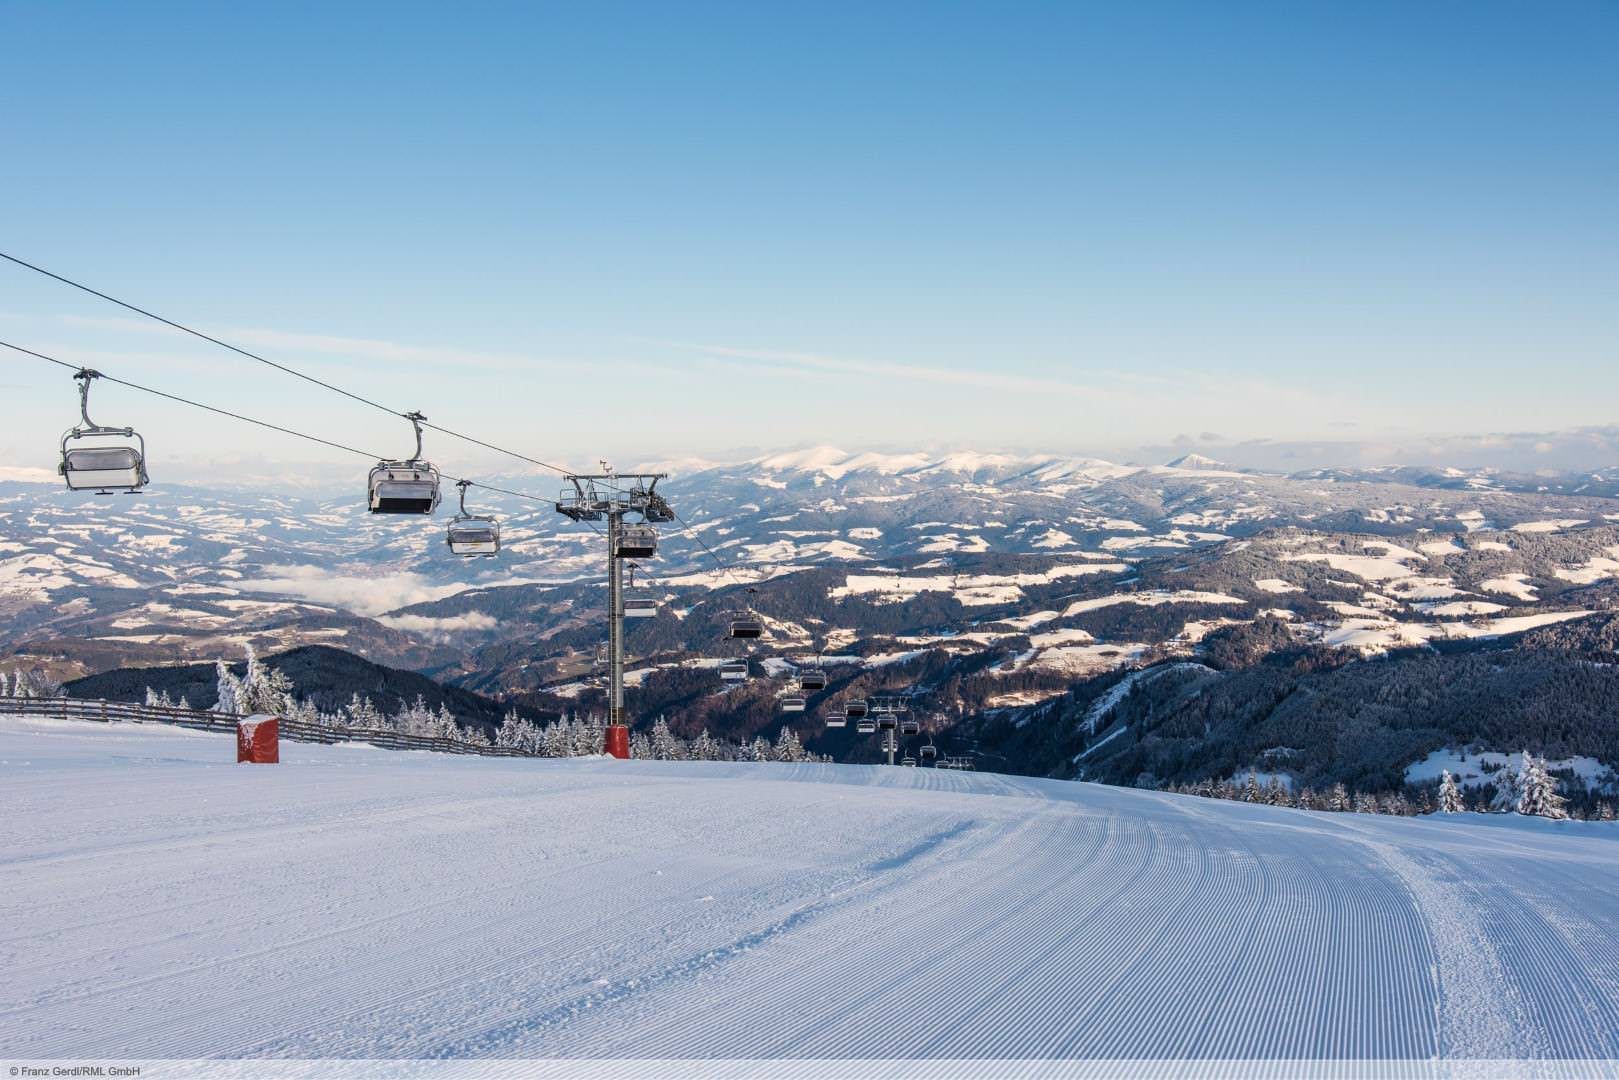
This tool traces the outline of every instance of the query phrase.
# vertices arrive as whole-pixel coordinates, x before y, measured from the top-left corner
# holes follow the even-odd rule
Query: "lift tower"
[[[571,474],[565,477],[565,485],[555,505],[556,511],[576,522],[607,521],[608,565],[608,715],[605,752],[622,759],[629,756],[628,728],[623,713],[624,646],[623,641],[624,600],[623,591],[623,559],[649,557],[656,551],[656,532],[648,526],[674,521],[675,515],[669,503],[654,490],[657,482],[668,474],[618,474],[604,463],[600,474]],[[626,525],[626,515],[638,515],[643,525]]]

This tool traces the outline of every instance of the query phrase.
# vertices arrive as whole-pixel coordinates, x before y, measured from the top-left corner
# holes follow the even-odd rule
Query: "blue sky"
[[[0,14],[7,55],[0,123],[0,248],[385,399],[551,459],[679,457],[787,445],[1024,447],[1129,456],[1184,442],[1337,440],[1409,447],[1418,436],[1550,431],[1619,421],[1619,4],[1529,3],[578,5],[5,5]],[[392,452],[405,427],[8,267],[0,266],[0,337],[129,377]],[[105,394],[104,422],[148,424],[154,453],[192,464],[266,455],[311,461],[321,454],[120,391]],[[7,358],[0,465],[44,465],[74,406],[66,373]]]

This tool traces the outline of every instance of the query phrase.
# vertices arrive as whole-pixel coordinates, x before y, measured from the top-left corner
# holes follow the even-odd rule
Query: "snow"
[[[1522,533],[1546,533],[1562,531],[1587,523],[1587,519],[1559,519],[1518,523],[1512,526],[1512,531]]]
[[[925,592],[952,592],[963,606],[980,606],[1014,601],[1021,598],[1023,586],[1045,584],[1071,577],[1095,574],[1124,572],[1129,568],[1123,563],[1104,562],[1057,565],[1041,573],[960,575],[903,576],[893,572],[873,574],[852,574],[846,576],[844,585],[829,589],[828,597],[834,599],[855,595],[877,594],[870,598],[876,603],[895,603],[907,601]]]
[[[1537,600],[1536,587],[1527,584],[1529,577],[1521,572],[1481,581],[1478,586],[1487,591],[1510,595],[1525,601],[1533,601]]]
[[[1247,602],[1239,598],[1220,593],[1191,590],[1151,590],[1142,592],[1113,594],[1108,596],[1072,602],[1063,612],[1064,618],[1120,604],[1134,604],[1140,606],[1154,607],[1166,604],[1188,604],[1241,605]]]
[[[1265,579],[1254,579],[1255,587],[1265,592],[1273,594],[1283,594],[1306,591],[1301,587],[1282,579],[1270,578]]]
[[[680,1074],[751,1076],[828,1073],[823,1058],[843,1059],[840,1075],[1040,1075],[1039,1060],[1127,1060],[1088,1075],[1200,1075],[1195,1059],[1400,1059],[1435,1076],[1429,1058],[1619,1057],[1619,1000],[1612,991],[1612,944],[1619,921],[1619,828],[1462,814],[1435,820],[1325,814],[996,774],[871,767],[486,759],[284,743],[280,766],[236,766],[229,735],[0,718],[5,810],[0,819],[1,1008],[12,1059],[368,1058],[374,1075],[403,1075],[389,1059],[596,1058],[607,1075],[672,1076],[670,1059],[753,1062]],[[929,1058],[901,1074],[858,1061]],[[1268,1075],[1324,1075],[1319,1066]]]
[[[1619,546],[1610,546],[1607,550],[1611,557],[1594,556],[1580,566],[1560,568],[1552,571],[1557,578],[1577,584],[1591,584],[1610,578],[1619,576]]]
[[[1339,553],[1290,553],[1279,556],[1282,562],[1324,562],[1334,570],[1352,575],[1367,581],[1382,582],[1410,576],[1415,572],[1393,553],[1380,556]]]
[[[1438,782],[1442,771],[1448,770],[1462,787],[1478,786],[1504,775],[1510,776],[1517,766],[1518,754],[1490,752],[1464,752],[1449,747],[1433,752],[1406,768],[1404,778],[1407,783],[1420,786]],[[1614,772],[1596,759],[1587,755],[1547,761],[1548,770],[1555,772],[1565,770],[1573,773],[1588,787],[1597,787],[1614,781]],[[1504,774],[1498,771],[1504,768],[1510,770]]]

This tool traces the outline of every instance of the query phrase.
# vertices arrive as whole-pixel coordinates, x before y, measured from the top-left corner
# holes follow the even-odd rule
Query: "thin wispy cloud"
[[[1053,393],[1080,398],[1097,399],[1118,397],[1117,391],[1091,384],[1004,372],[949,368],[879,361],[852,360],[812,353],[720,345],[674,343],[680,348],[701,352],[713,357],[763,362],[783,371],[816,372],[838,375],[875,376],[946,385],[980,387],[1021,392]]]
[[[522,371],[553,366],[553,362],[517,353],[495,352],[449,346],[424,346],[379,339],[283,330],[259,327],[204,327],[197,328],[213,337],[244,348],[285,350],[291,352],[317,354],[342,361],[464,368],[470,367],[504,371]],[[127,317],[63,315],[63,321],[77,326],[128,333],[155,334],[175,338],[178,332],[159,323]]]

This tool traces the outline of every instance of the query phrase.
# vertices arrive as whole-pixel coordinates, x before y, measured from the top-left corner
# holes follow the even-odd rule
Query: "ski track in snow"
[[[231,738],[159,728],[0,717],[0,1050],[17,1058],[325,1057],[1135,1059],[1612,1058],[1619,1055],[1619,830],[1612,826],[1314,813],[1012,776],[877,767],[522,761],[285,744],[279,767],[234,766]]]

